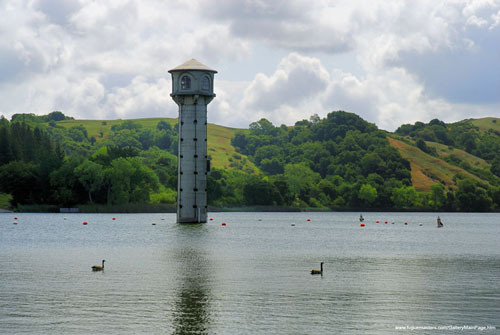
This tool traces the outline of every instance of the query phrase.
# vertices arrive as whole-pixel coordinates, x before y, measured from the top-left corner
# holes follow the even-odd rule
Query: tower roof
[[[212,69],[193,58],[178,66],[168,71],[169,72],[179,71],[190,70],[197,70],[208,71],[212,72],[217,73],[217,71],[213,69]]]

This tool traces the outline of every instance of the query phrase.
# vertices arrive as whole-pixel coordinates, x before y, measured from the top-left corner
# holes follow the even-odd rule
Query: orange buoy
[[[361,227],[365,227],[365,224],[363,223],[360,224]]]
[[[83,225],[87,225],[89,223],[85,221],[84,220]]]
[[[221,224],[222,226],[226,226],[226,222],[222,222]]]

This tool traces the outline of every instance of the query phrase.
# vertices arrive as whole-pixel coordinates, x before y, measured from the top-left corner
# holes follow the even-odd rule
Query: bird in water
[[[320,270],[315,269],[311,270],[311,275],[323,274],[323,264],[325,263],[321,262],[320,265]]]
[[[104,266],[105,260],[102,260],[102,266],[100,266],[96,265],[92,266],[92,271],[104,271]]]

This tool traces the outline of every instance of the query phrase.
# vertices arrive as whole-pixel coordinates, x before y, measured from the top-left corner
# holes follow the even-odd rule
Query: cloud
[[[402,123],[438,118],[449,121],[498,113],[500,78],[498,33],[500,29],[500,0],[447,0],[439,2],[432,0],[409,1],[391,0],[376,1],[352,0],[318,1],[298,0],[220,1],[216,4],[202,0],[179,1],[112,0],[108,1],[78,0],[21,0],[0,2],[0,109],[7,118],[14,113],[48,113],[56,109],[78,118],[117,118],[177,115],[177,107],[170,97],[170,77],[167,70],[193,57],[214,68],[229,69],[232,73],[217,73],[215,86],[217,97],[209,106],[209,121],[231,126],[245,127],[264,116],[276,124],[290,124],[316,113],[321,116],[338,109],[354,112],[385,129],[393,129]],[[238,73],[244,67],[246,77],[238,80]]]
[[[274,47],[278,47],[300,51],[314,51],[337,52],[352,49],[352,40],[351,36],[353,32],[349,29],[344,29],[349,13],[342,8],[333,11],[325,8],[318,2],[302,0],[270,0],[252,1],[248,0],[242,1],[223,0],[217,2],[217,6],[208,1],[200,1],[200,15],[207,15],[213,20],[227,23],[233,35],[242,38],[260,41]]]
[[[278,67],[275,73],[269,77],[261,73],[256,76],[254,80],[245,91],[245,97],[243,101],[243,108],[251,110],[272,110],[284,105],[296,105],[312,99],[326,87],[328,82],[328,74],[317,59],[302,56],[296,53],[291,53],[279,63]]]

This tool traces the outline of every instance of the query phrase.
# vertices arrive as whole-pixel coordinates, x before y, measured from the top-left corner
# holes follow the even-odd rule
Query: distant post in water
[[[213,89],[215,71],[195,60],[192,59],[168,71],[172,76],[172,91],[171,96],[179,107],[178,128],[178,176],[177,223],[205,223],[207,219],[207,175],[210,169],[210,162],[207,155],[207,106],[215,96]]]

